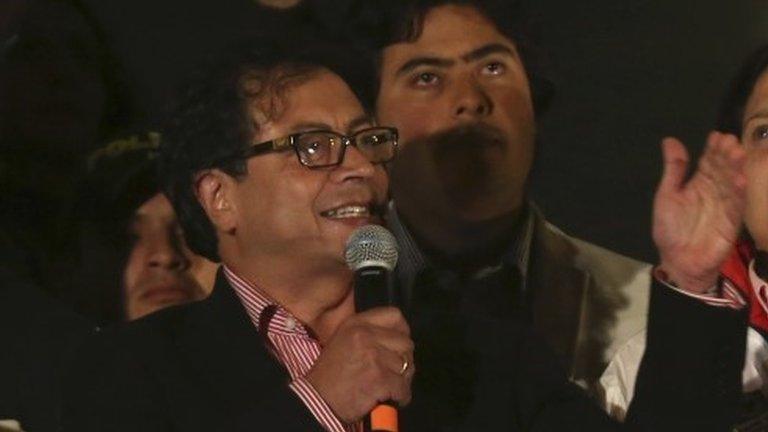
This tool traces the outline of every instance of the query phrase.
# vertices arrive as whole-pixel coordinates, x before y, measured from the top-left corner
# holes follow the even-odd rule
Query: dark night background
[[[677,0],[590,0],[586,1],[540,0],[533,2],[541,40],[559,88],[553,108],[539,125],[541,144],[539,170],[533,177],[533,196],[552,221],[569,233],[631,256],[648,260],[655,259],[650,236],[651,201],[661,165],[659,143],[664,135],[678,136],[696,152],[702,147],[708,128],[712,125],[720,96],[741,60],[762,41],[768,40],[768,3],[754,0],[712,0],[692,2]],[[222,40],[236,36],[242,29],[262,26],[251,0],[89,0],[126,67],[138,105],[151,116],[159,111],[166,96],[200,59],[218,48]]]

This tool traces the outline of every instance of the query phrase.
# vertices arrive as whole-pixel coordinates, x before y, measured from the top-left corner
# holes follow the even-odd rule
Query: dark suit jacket
[[[287,388],[288,374],[267,352],[260,337],[227,281],[220,275],[213,293],[206,301],[165,310],[119,329],[100,332],[82,351],[69,378],[64,411],[64,431],[247,431],[262,430],[301,431],[321,430],[300,400]],[[439,310],[432,314],[427,311],[412,323],[416,344],[417,370],[413,405],[403,411],[404,431],[618,430],[623,426],[613,423],[581,390],[570,384],[554,359],[536,336],[515,323],[485,316],[456,319]],[[656,317],[649,322],[649,352],[640,372],[635,403],[629,414],[627,428],[652,431],[665,430],[670,426],[719,431],[735,417],[730,401],[738,396],[745,326],[743,313],[711,308],[662,287],[656,290],[651,309]],[[483,365],[473,364],[480,350],[487,350],[482,357]],[[689,338],[692,329],[707,337]],[[456,404],[451,398],[467,399],[468,403]]]
[[[289,375],[266,349],[261,338],[233,290],[220,272],[214,291],[208,299],[200,302],[167,309],[121,327],[99,331],[81,350],[66,381],[63,431],[147,432],[162,431],[252,431],[267,430],[294,431],[323,431],[298,397],[288,387]]]
[[[526,324],[525,314],[516,309],[491,280],[486,285],[441,290],[440,282],[426,278],[419,287],[435,295],[428,298],[415,296],[410,318],[416,349],[417,373],[413,385],[414,403],[403,411],[410,430],[456,431],[494,430],[614,430],[617,426],[611,424],[581,389],[567,382],[561,356],[553,354],[544,338],[531,332]],[[649,318],[648,337],[654,345],[653,351],[649,350],[642,363],[637,394],[644,394],[631,407],[625,427],[631,430],[725,430],[737,417],[741,371],[744,348],[744,311],[736,312],[727,308],[714,308],[656,283],[652,289]],[[457,294],[461,299],[450,299]]]
[[[42,292],[35,286],[22,280],[0,268],[0,419],[13,419],[18,421],[26,432],[41,432],[57,430],[59,419],[60,395],[60,376],[63,360],[68,352],[68,346],[79,337],[85,337],[92,327],[84,320],[57,303]]]

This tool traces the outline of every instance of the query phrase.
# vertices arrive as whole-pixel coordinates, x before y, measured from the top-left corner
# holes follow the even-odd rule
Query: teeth
[[[345,218],[352,218],[367,217],[369,213],[368,207],[364,206],[344,206],[321,213],[326,217],[342,219]]]

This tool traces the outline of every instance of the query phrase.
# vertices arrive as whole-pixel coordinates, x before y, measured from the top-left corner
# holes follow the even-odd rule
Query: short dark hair
[[[134,134],[117,136],[107,144],[91,153],[87,160],[87,172],[78,186],[70,222],[70,229],[66,243],[70,250],[69,258],[73,260],[72,283],[67,294],[74,310],[100,325],[113,324],[125,320],[123,275],[132,247],[130,224],[138,209],[151,198],[160,193],[156,165],[156,151],[161,138],[159,134],[142,130]]]
[[[402,42],[413,42],[421,36],[426,15],[434,8],[445,5],[463,5],[475,8],[493,23],[500,32],[514,42],[522,59],[530,84],[534,108],[537,116],[543,115],[549,107],[555,93],[555,86],[544,58],[535,42],[531,14],[520,0],[357,0],[348,2],[346,10],[333,10],[332,14],[325,10],[327,6],[322,2],[313,10],[308,6],[310,16],[323,30],[323,34],[340,39],[345,39],[347,43],[360,52],[369,51],[358,56],[366,60],[373,59],[373,63],[369,65],[366,79],[358,77],[356,83],[366,81],[371,84],[361,89],[366,107],[373,107],[379,91],[381,52],[387,46]]]
[[[717,119],[716,128],[721,132],[734,134],[741,137],[742,132],[744,111],[749,98],[758,80],[768,68],[768,44],[760,47],[747,57],[739,69],[721,103]]]
[[[220,261],[217,236],[214,228],[196,197],[193,183],[197,174],[203,170],[217,168],[238,179],[247,174],[246,162],[237,156],[250,142],[261,125],[255,123],[249,111],[249,103],[264,97],[280,97],[286,86],[308,79],[316,72],[324,68],[344,76],[328,47],[308,43],[308,37],[280,41],[259,39],[242,43],[231,49],[220,59],[203,68],[180,93],[171,111],[160,148],[160,176],[164,191],[173,205],[191,251],[216,262]],[[257,80],[259,85],[246,86],[252,80]]]

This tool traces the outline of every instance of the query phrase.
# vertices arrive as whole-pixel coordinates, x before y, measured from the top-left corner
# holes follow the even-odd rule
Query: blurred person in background
[[[0,202],[0,264],[49,291],[60,291],[57,259],[68,252],[61,236],[68,231],[64,221],[71,208],[75,186],[84,169],[85,156],[127,119],[128,113],[124,87],[120,81],[117,63],[108,50],[103,33],[81,0],[12,0],[2,6],[5,14],[0,22],[0,102]]]
[[[169,202],[160,191],[154,157],[160,135],[151,133],[117,140],[92,154],[88,161],[88,175],[79,187],[74,207],[77,211],[67,220],[67,240],[69,255],[57,277],[73,288],[69,298],[80,317],[10,269],[0,267],[0,339],[4,347],[0,352],[0,424],[17,425],[27,432],[57,431],[60,402],[59,375],[74,346],[93,329],[93,324],[107,325],[140,318],[163,308],[204,298],[211,291],[217,265],[189,251],[184,242],[176,216]]]
[[[156,153],[160,140],[159,133],[150,132],[125,137],[113,141],[92,153],[88,160],[88,173],[80,191],[78,201],[78,273],[72,284],[75,288],[73,300],[78,310],[101,324],[137,319],[168,306],[202,299],[212,291],[217,265],[190,251],[186,245],[175,213],[170,203],[160,189],[156,163]]]
[[[90,323],[53,299],[49,294],[67,281],[73,269],[62,263],[54,264],[62,255],[72,251],[59,243],[69,230],[66,215],[72,204],[76,180],[83,171],[85,155],[121,115],[111,67],[99,30],[78,1],[5,0],[0,3],[0,339],[3,345],[0,351],[0,418],[29,432],[58,430],[60,402],[59,375],[72,343],[92,329]]]

